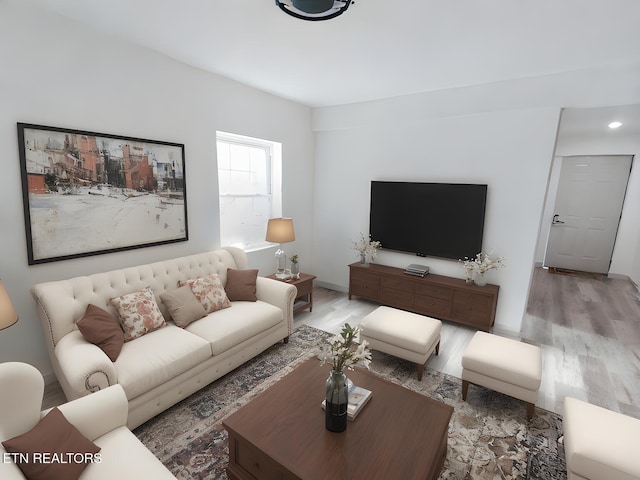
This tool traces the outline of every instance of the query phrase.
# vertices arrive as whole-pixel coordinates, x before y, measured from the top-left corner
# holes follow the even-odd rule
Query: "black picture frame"
[[[17,124],[22,183],[24,215],[29,265],[58,261],[185,241],[188,239],[187,202],[185,175],[185,153],[184,144],[25,123]]]

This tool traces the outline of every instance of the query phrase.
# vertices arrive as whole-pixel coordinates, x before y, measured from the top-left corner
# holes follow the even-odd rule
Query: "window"
[[[220,226],[221,244],[238,246],[246,250],[254,249],[266,245],[265,238],[266,225],[269,218],[281,216],[281,143],[222,132],[216,132],[220,205]]]

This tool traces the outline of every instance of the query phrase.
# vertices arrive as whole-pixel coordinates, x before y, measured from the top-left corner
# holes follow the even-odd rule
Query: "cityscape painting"
[[[184,145],[180,144],[36,125],[18,123],[18,134],[28,259],[30,265],[188,240]]]

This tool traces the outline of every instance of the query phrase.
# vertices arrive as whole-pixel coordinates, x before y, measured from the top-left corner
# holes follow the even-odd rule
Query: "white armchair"
[[[564,416],[563,420],[565,452],[568,480],[640,480],[640,443],[640,420],[575,398],[566,397],[564,403]]]
[[[81,475],[79,479],[116,479],[120,480],[145,478],[162,479],[176,479],[169,471],[135,436],[126,426],[128,410],[128,402],[121,385],[115,385],[57,407],[68,421],[73,425],[88,439],[101,448],[99,462],[90,463]],[[39,371],[30,365],[16,362],[0,363],[0,442],[21,435],[35,427],[48,411],[40,411],[44,389],[44,381]],[[3,480],[24,479],[24,475],[0,443],[0,476]]]

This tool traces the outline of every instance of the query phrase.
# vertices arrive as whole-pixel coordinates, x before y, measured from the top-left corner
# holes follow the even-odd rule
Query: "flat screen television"
[[[454,259],[462,259],[473,256],[482,251],[487,185],[481,184],[429,183],[384,181],[371,181],[370,232],[372,240],[380,241],[383,249],[394,250],[418,255]]]

